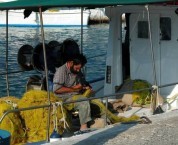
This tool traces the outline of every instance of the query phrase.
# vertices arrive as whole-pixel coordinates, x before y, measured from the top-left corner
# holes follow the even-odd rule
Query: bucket
[[[25,45],[24,45],[19,49],[18,54],[18,63],[21,67],[23,71],[24,70],[28,71],[33,70],[33,66],[31,62],[31,59],[33,51],[33,47],[27,44]]]
[[[61,136],[55,129],[50,136],[50,142],[53,142],[61,140]]]
[[[43,85],[42,87],[42,81],[41,77],[40,77],[37,75],[33,75],[32,77],[31,75],[28,81],[26,87],[26,91],[35,90],[42,90]]]
[[[9,132],[5,130],[0,129],[0,145],[10,145],[10,136],[11,136]]]

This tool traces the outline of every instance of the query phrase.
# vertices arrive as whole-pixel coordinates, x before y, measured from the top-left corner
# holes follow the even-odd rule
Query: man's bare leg
[[[80,128],[80,130],[83,130],[88,129],[87,124],[82,124]]]

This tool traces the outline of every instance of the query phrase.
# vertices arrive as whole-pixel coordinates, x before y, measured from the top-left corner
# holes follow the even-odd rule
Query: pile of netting
[[[47,129],[49,113],[49,107],[45,107],[43,108],[35,109],[18,112],[12,113],[10,113],[6,116],[5,117],[0,125],[0,129],[8,130],[11,134],[11,145],[24,144],[27,142],[35,142],[42,141],[46,140],[47,133]],[[7,111],[14,109],[28,108],[31,107],[45,105],[49,104],[48,99],[48,95],[46,91],[33,90],[27,92],[23,95],[21,99],[17,99],[16,97],[4,97],[0,98],[0,116],[1,116]],[[62,105],[62,100],[57,97],[52,93],[50,93],[50,99],[51,103],[50,112],[49,134],[53,133],[54,128],[59,134],[63,133],[66,126],[67,124],[69,129],[71,126],[71,121],[66,110]]]
[[[145,89],[145,90],[137,92],[134,92],[133,94],[133,98],[134,98],[136,103],[142,105],[150,104],[151,102],[151,91],[145,88],[150,88],[151,86],[151,84],[144,80],[134,80],[133,85],[133,90]]]
[[[27,140],[26,133],[24,127],[24,125],[21,119],[20,120],[20,116],[19,112],[15,112],[17,113],[11,113],[9,114],[5,117],[0,125],[0,129],[3,129],[9,131],[11,134],[11,143],[12,145],[14,144],[25,143]],[[15,109],[19,100],[15,97],[4,97],[0,98],[0,116],[2,116],[4,112]]]
[[[46,108],[41,108],[39,109],[35,109],[26,111],[22,111],[20,114],[25,123],[25,126],[27,134],[27,141],[30,142],[35,142],[39,141],[46,140],[47,130],[48,110],[50,109]],[[54,103],[56,102],[60,103],[62,101],[52,93],[50,93],[50,102],[55,104],[51,105],[56,107],[51,107],[50,118],[50,127],[49,125],[50,130],[50,134],[53,132],[54,128],[57,129],[58,133],[62,134],[62,133],[64,130],[64,118],[68,118],[67,115],[67,113],[65,109],[61,109],[61,106]],[[48,96],[46,91],[42,91],[32,90],[34,91],[30,91],[24,94],[22,98],[19,100],[18,105],[19,108],[25,108],[35,106],[43,105],[48,104]],[[70,124],[69,119],[65,121],[67,121],[69,125]]]
[[[112,112],[106,108],[105,104],[99,99],[94,99],[90,101],[91,110],[91,114],[92,118],[100,118],[106,115],[107,113],[107,118],[108,118],[110,123],[114,124],[115,123],[123,122],[124,123],[129,122],[136,121],[140,119],[140,117],[136,115],[133,115],[129,117],[120,116],[116,115]],[[82,95],[74,95],[72,98],[72,100],[85,99],[92,96],[90,96],[90,93],[86,92]],[[69,104],[68,108],[72,108],[72,104]]]
[[[130,93],[132,94],[132,98],[133,102],[134,102],[139,105],[143,105],[150,104],[151,102],[151,91],[147,88],[151,88],[151,84],[148,82],[144,80],[138,80],[140,79],[132,80],[129,79],[127,80],[120,86],[118,90],[116,90],[117,93],[130,91],[134,91],[134,90],[137,92]],[[124,95],[119,95],[118,98],[120,98]],[[138,90],[143,90],[141,91],[137,91]]]
[[[135,115],[133,115],[129,117],[120,116],[116,115],[109,110],[105,108],[107,107],[98,99],[94,99],[96,100],[91,100],[91,103],[92,113],[93,111],[92,116],[101,117],[107,114],[107,117],[111,123],[112,124],[122,122],[120,123],[125,123],[139,120],[140,118],[139,116]]]
[[[5,117],[0,127],[2,129],[8,130],[11,134],[11,144],[15,144],[29,142],[35,142],[42,141],[46,140],[48,120],[49,114],[49,107],[41,108],[23,111],[19,113],[11,113]],[[32,90],[27,92],[23,95],[21,99],[17,99],[14,97],[5,97],[0,99],[1,107],[0,113],[1,117],[5,111],[16,108],[27,108],[31,107],[44,105],[48,105],[48,95],[46,91]],[[52,93],[50,93],[50,99],[51,103],[50,112],[49,134],[51,134],[54,129],[58,131],[59,135],[63,133],[67,124],[69,129],[72,128],[71,124],[71,118],[67,110],[72,110],[75,104],[70,104],[62,106],[61,100]],[[118,116],[113,113],[107,109],[103,103],[99,99],[95,99],[90,101],[91,105],[92,118],[101,117],[107,113],[107,116],[111,123],[126,122],[135,121],[140,119],[140,117],[135,115],[127,118],[125,117]],[[72,100],[84,99],[90,96],[86,92],[82,95],[75,95]]]

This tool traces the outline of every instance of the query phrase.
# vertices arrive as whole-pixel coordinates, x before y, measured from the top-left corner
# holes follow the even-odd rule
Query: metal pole
[[[93,97],[89,98],[76,100],[63,102],[63,104],[67,104],[79,102],[92,100],[97,99],[109,98],[115,96],[119,96],[125,94],[130,94],[136,92],[140,92],[146,90],[153,90],[153,87],[149,87],[147,88],[139,89],[137,90],[125,91],[118,93],[109,94],[102,96],[97,97]],[[160,88],[171,86],[178,84],[178,82],[175,83],[167,84],[160,86],[157,87]]]
[[[41,30],[42,39],[43,49],[44,61],[45,67],[45,71],[46,81],[47,91],[48,101],[49,105],[51,104],[50,99],[49,87],[48,82],[48,70],[47,66],[46,51],[45,45],[44,30],[43,23],[42,10],[40,6],[39,10],[40,14],[40,18]],[[50,122],[50,114],[51,110],[50,107],[48,108],[48,112],[47,127],[47,140],[49,143],[49,136]]]
[[[80,50],[82,54],[83,52],[83,7],[81,7],[81,50]]]
[[[139,92],[145,90],[151,90],[154,88],[150,87],[148,88],[141,89],[137,90],[127,91],[124,92],[111,94],[100,97],[94,97],[82,99],[70,101],[63,102],[63,104],[67,104],[79,102],[92,100],[96,99],[107,98],[107,100],[109,96],[110,97],[118,95],[131,93],[135,92]],[[10,113],[23,111],[35,109],[42,108],[46,108],[46,107],[50,108],[51,104],[46,104],[48,105],[34,106],[26,108],[23,108],[11,110],[6,111],[1,117],[0,120],[0,125],[1,123],[7,114],[8,115]],[[161,88],[171,86],[177,84],[178,84],[178,82],[175,83],[167,84],[160,86],[157,87]]]
[[[107,125],[107,115],[108,103],[108,97],[106,97],[106,101],[105,104],[106,102],[105,107],[105,128]]]
[[[36,109],[43,108],[50,107],[50,105],[41,105],[39,106],[34,106],[26,108],[15,109],[6,111],[1,117],[0,120],[0,124],[1,124],[6,115],[10,114],[11,113],[23,111]]]
[[[150,15],[148,5],[145,6],[145,7],[147,10],[148,15],[148,19],[149,33],[150,38],[151,52],[152,59],[153,73],[154,79],[154,83],[157,87],[156,69],[155,62],[154,50],[153,50],[152,35],[151,30]],[[159,96],[155,96],[157,97],[153,97],[152,106],[152,111],[154,112],[155,111],[157,106],[156,105],[156,100],[157,102],[156,98]]]
[[[7,92],[7,96],[11,95],[9,93],[9,86],[8,73],[8,10],[6,10],[6,84]]]
[[[81,7],[81,46],[80,53],[83,54],[83,7]],[[83,74],[86,75],[86,67],[84,67],[83,69],[82,67]]]
[[[152,37],[151,29],[150,16],[148,5],[146,7],[148,14],[148,22],[149,32],[150,40],[151,50],[152,62],[153,70],[154,80],[154,84],[157,85],[156,71],[155,60],[154,52],[153,48]]]

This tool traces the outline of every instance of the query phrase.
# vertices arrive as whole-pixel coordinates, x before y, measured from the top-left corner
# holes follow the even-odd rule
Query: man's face
[[[74,65],[74,64],[70,67],[70,71],[74,74],[78,74],[80,71],[82,67],[82,65],[81,64],[77,65]]]

